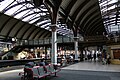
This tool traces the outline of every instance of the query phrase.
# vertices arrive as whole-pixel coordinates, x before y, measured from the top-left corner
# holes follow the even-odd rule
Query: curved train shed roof
[[[58,19],[57,23],[58,27],[57,29],[57,33],[61,35],[75,35],[80,34],[84,36],[89,36],[102,35],[104,31],[106,34],[109,29],[108,30],[108,25],[114,24],[113,23],[113,21],[115,21],[115,25],[118,24],[120,19],[118,17],[120,16],[118,15],[119,9],[119,1],[109,0],[41,0],[42,2],[37,8],[34,2],[35,0],[0,0],[0,38],[5,38],[3,39],[11,38],[15,37],[19,39],[29,40],[45,38],[51,37],[51,27],[50,29],[51,21],[51,13],[49,9],[50,9],[53,7],[58,7]],[[113,8],[115,9],[108,9],[112,6],[116,6],[116,5],[118,6]],[[110,4],[108,4],[105,6],[102,4],[106,2]],[[115,15],[112,17],[107,17],[110,15]],[[107,11],[104,11],[106,7],[107,5]],[[115,2],[110,3],[108,2],[113,1]],[[39,2],[39,0],[37,0],[35,1]],[[115,18],[115,20],[112,19]],[[59,7],[58,5],[59,3]]]

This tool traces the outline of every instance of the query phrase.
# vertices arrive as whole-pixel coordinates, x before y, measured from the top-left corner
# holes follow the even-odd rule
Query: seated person
[[[33,68],[35,66],[34,62],[29,62],[25,64],[25,68]]]
[[[45,61],[45,65],[49,65],[49,63]]]
[[[45,63],[43,59],[42,58],[39,64],[41,66],[45,66]]]

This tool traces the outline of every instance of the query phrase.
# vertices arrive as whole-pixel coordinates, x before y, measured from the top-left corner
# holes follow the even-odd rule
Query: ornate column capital
[[[78,41],[79,37],[74,37],[74,40],[77,41]]]
[[[52,24],[50,25],[52,32],[55,32],[57,28],[57,25],[56,24]]]

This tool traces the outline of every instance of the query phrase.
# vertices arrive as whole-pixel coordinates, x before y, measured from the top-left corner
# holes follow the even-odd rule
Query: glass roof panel
[[[13,0],[5,0],[1,2],[0,3],[0,11],[4,10],[7,6],[13,2],[15,1]]]
[[[12,8],[5,12],[5,14],[9,15],[13,15],[16,11],[22,7],[22,5],[17,5],[19,6],[16,6]]]
[[[33,9],[32,10],[36,12],[40,12],[42,10],[35,8]]]
[[[51,28],[49,27],[44,28],[48,30]]]
[[[50,22],[50,20],[46,20],[42,21],[36,24],[39,25],[40,25],[46,22]]]
[[[31,10],[26,10],[22,12],[15,16],[13,17],[20,19],[21,18]]]
[[[30,2],[28,2],[28,1],[32,1],[31,0],[5,0],[1,2],[0,3],[0,12],[2,12],[7,15],[13,16],[13,17],[21,20],[25,22],[27,22],[31,24],[34,24],[36,26],[47,29],[47,30],[51,31],[50,27],[49,26],[51,23],[51,21],[49,17],[49,13],[48,10],[45,5],[42,5],[38,8],[34,7],[34,4]],[[68,28],[64,25],[65,26],[61,26],[60,27],[61,23],[58,23],[59,27],[58,27],[61,32],[59,33],[64,34],[66,34],[70,32],[71,34],[71,30],[67,29]],[[26,1],[27,1],[26,3],[25,1]]]
[[[107,30],[105,30],[109,32],[107,33],[112,33],[114,31],[118,31],[119,30],[118,27],[118,22],[119,20],[117,16],[120,14],[118,14],[119,10],[117,9],[118,1],[120,0],[103,0],[105,1],[102,0],[98,0],[100,1],[104,1],[101,3],[100,2],[101,13],[104,21],[103,22]],[[114,3],[114,4],[113,5],[113,3]]]
[[[52,23],[47,23],[41,26],[39,27],[43,28],[50,27],[48,26]]]
[[[120,20],[118,21],[116,22],[120,22]]]
[[[45,9],[41,8],[42,11],[47,11],[49,10]]]
[[[39,16],[38,18],[32,20],[31,18],[31,21],[28,22],[31,24],[35,22],[35,21],[39,20]]]
[[[29,19],[27,20],[28,21],[33,17],[37,15],[33,12],[30,11],[21,17],[23,18],[21,19],[25,19],[29,17]],[[32,16],[32,17],[31,18],[31,16]],[[24,21],[25,20],[23,20],[23,21]],[[25,22],[26,22],[26,21],[25,21]]]
[[[113,25],[109,28],[111,28],[111,31],[118,31],[118,26],[117,25]]]
[[[34,15],[31,15],[21,20],[27,22],[29,19],[30,21],[30,17],[31,18],[36,14],[32,14]]]

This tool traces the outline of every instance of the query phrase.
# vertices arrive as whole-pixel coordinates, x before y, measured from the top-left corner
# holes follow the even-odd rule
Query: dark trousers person
[[[93,56],[94,60],[95,62],[96,60],[96,56],[95,52]]]
[[[110,58],[107,58],[107,64],[110,64]]]
[[[110,64],[110,55],[108,54],[107,56],[107,60],[106,64]]]

